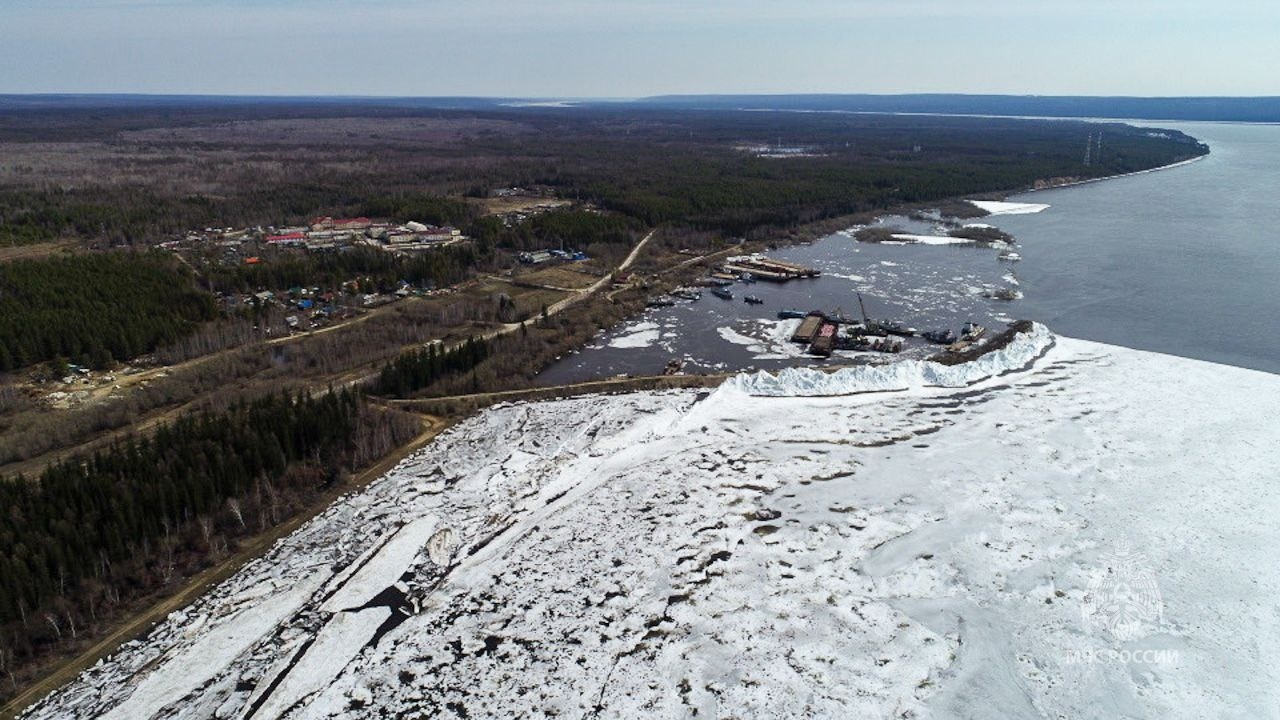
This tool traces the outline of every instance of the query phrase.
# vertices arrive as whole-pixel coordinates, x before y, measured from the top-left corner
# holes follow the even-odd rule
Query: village
[[[334,251],[357,246],[370,247],[398,254],[426,251],[464,242],[468,239],[456,227],[434,226],[412,221],[400,224],[363,217],[337,219],[323,215],[314,219],[307,226],[230,228],[209,228],[188,231],[183,237],[161,242],[159,246],[176,252],[214,245],[223,249],[223,261],[255,265],[263,261],[260,251],[269,248],[291,248],[313,253]]]

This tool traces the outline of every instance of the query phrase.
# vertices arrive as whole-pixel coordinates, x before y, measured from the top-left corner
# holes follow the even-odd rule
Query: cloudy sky
[[[535,97],[630,97],[669,93],[938,92],[1127,95],[1280,95],[1280,1],[1271,0],[609,0],[51,0],[0,0],[0,92],[98,92],[395,95],[473,95]]]

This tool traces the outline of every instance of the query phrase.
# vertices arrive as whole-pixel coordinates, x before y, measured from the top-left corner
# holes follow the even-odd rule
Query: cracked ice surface
[[[792,372],[758,397],[745,379],[713,392],[638,393],[496,407],[462,423],[365,490],[345,498],[215,590],[36,707],[31,717],[357,717],[376,715],[743,717],[1274,717],[1280,709],[1280,623],[1274,471],[1279,462],[1280,379],[1267,374],[1059,338],[1027,367],[1021,355],[960,387],[910,386],[903,390],[830,397],[801,397],[815,383]],[[1082,624],[1081,609],[1108,556],[1121,544],[1135,549],[1160,591],[1164,614],[1139,637],[1119,640]],[[1077,661],[1083,652],[1162,650],[1159,662]]]

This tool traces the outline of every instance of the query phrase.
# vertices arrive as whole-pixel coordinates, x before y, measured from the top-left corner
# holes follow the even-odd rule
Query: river
[[[1050,204],[1048,209],[1038,214],[998,216],[987,220],[1018,237],[1023,258],[1018,269],[1025,298],[1018,303],[1017,315],[1042,321],[1058,334],[1280,373],[1280,125],[1142,123],[1181,130],[1209,144],[1212,152],[1202,160],[1175,168],[1072,187],[1023,194],[1010,200]]]
[[[953,328],[970,319],[995,328],[1012,317],[1037,319],[1062,335],[1280,373],[1280,180],[1280,125],[1134,122],[1141,125],[1179,129],[1210,144],[1211,154],[1198,161],[1158,171],[1010,197],[1011,201],[1049,205],[1043,212],[981,219],[1016,236],[1020,263],[999,262],[995,250],[974,247],[858,244],[846,233],[837,233],[809,245],[783,249],[771,255],[822,269],[823,278],[780,285],[737,285],[733,302],[704,295],[702,301],[652,310],[548,368],[539,379],[550,385],[624,373],[654,374],[671,358],[682,358],[687,372],[775,368],[816,362],[785,340],[790,326],[775,319],[778,309],[858,311],[856,293],[864,294],[871,316],[902,320],[921,329]],[[940,230],[928,222],[890,217],[882,222],[912,233],[935,234]],[[1024,297],[1011,303],[986,297],[996,288],[1018,289]],[[905,355],[921,357],[937,349],[915,339]],[[746,294],[758,295],[765,304],[748,306],[740,300]]]

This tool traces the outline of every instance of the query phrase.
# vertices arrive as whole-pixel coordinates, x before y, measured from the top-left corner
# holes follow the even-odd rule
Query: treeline
[[[437,225],[465,226],[480,214],[474,205],[457,199],[416,192],[414,193],[398,193],[371,198],[353,210],[354,214],[370,217],[391,218],[402,222],[413,221]]]
[[[556,210],[535,215],[520,223],[508,227],[497,217],[480,218],[467,227],[467,232],[481,248],[499,248],[517,251],[547,248],[559,248],[580,250],[597,255],[603,253],[591,251],[602,246],[630,246],[643,228],[643,223],[632,217],[617,213],[604,213],[585,210]]]
[[[19,660],[36,655],[43,646],[68,640],[138,595],[162,585],[228,551],[228,541],[279,524],[315,492],[338,479],[345,469],[367,463],[414,434],[415,423],[389,422],[386,413],[368,408],[354,391],[334,391],[318,396],[278,394],[234,405],[224,412],[185,416],[145,438],[128,440],[84,458],[78,457],[49,467],[37,478],[14,477],[0,481],[0,606],[1,646],[15,652]]]
[[[417,286],[447,286],[466,280],[481,263],[481,258],[474,246],[459,244],[404,256],[369,247],[355,247],[341,252],[280,255],[255,265],[219,266],[209,270],[208,282],[212,290],[223,292],[246,292],[267,289],[316,286],[330,288],[352,279],[368,279],[372,286],[369,290],[392,291],[402,279]]]
[[[489,357],[491,353],[490,341],[484,339],[468,338],[465,342],[452,348],[447,348],[437,343],[433,343],[424,348],[403,353],[385,366],[374,383],[372,389],[375,394],[393,397],[406,397],[418,390],[429,387],[443,379],[465,373],[473,369]]]
[[[68,235],[113,242],[153,239],[194,227],[264,225],[298,222],[318,214],[360,214],[466,226],[478,220],[479,207],[457,198],[461,195],[483,196],[499,187],[541,185],[555,188],[561,197],[593,201],[647,224],[670,223],[736,234],[896,204],[1025,187],[1040,179],[1102,176],[1154,167],[1208,152],[1183,132],[1071,121],[772,112],[694,111],[632,105],[583,107],[571,115],[532,108],[396,111],[402,117],[429,114],[434,123],[456,122],[461,137],[417,146],[378,143],[350,145],[340,121],[327,124],[329,136],[312,129],[313,142],[282,148],[254,143],[252,122],[244,125],[244,137],[222,136],[196,146],[181,146],[181,161],[163,133],[133,133],[113,141],[138,151],[125,165],[102,144],[67,145],[65,163],[31,163],[31,173],[10,175],[13,185],[0,188],[0,243],[26,242]],[[273,117],[339,118],[352,109],[328,104],[324,107],[177,107],[163,114],[118,108],[110,116],[120,129],[167,128]],[[88,114],[0,113],[0,131],[26,142],[56,143],[79,134],[101,138],[101,121]],[[779,142],[806,151],[808,157],[760,159],[751,148]],[[478,121],[519,126],[520,132],[470,133],[465,129]],[[1101,151],[1082,164],[1087,139],[1102,133]],[[365,134],[378,119],[351,119]]]
[[[112,252],[0,263],[0,372],[60,357],[84,365],[102,369],[115,360],[127,360],[174,341],[217,314],[211,297],[195,288],[192,272],[167,253]]]
[[[564,160],[541,182],[654,226],[666,223],[734,235],[772,231],[837,216],[966,195],[1031,187],[1037,180],[1062,177],[1098,177],[1158,166],[1204,153],[1206,149],[1180,135],[1157,136],[1148,131],[1119,125],[1087,126],[1081,123],[959,118],[790,118],[788,113],[711,113],[692,125],[692,137],[680,138],[667,134],[642,139],[634,135],[592,148],[593,158],[574,147],[560,147],[574,158]],[[747,136],[772,146],[779,136],[808,153],[803,157],[757,157],[755,151],[739,149]],[[1103,133],[1103,147],[1086,167],[1082,161],[1087,138]]]

